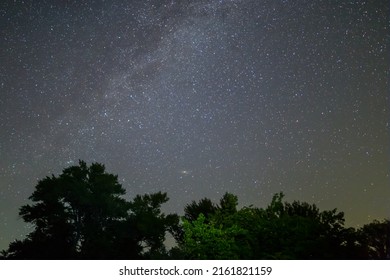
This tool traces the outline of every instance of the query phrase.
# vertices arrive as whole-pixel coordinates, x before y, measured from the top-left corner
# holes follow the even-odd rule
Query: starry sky
[[[227,190],[239,196],[240,206],[266,207],[274,193],[284,191],[287,201],[298,200],[314,203],[322,210],[337,208],[345,212],[347,225],[359,226],[377,219],[389,218],[390,209],[389,92],[389,1],[277,0],[189,0],[75,1],[67,0],[14,1],[2,0],[0,7],[0,249],[5,249],[14,238],[22,238],[30,229],[18,216],[19,206],[26,204],[38,180],[52,174],[58,175],[65,167],[77,164],[79,159],[106,164],[107,171],[118,175],[129,200],[137,194],[165,191],[171,199],[164,207],[164,211],[182,214],[186,204],[204,197],[217,201]]]

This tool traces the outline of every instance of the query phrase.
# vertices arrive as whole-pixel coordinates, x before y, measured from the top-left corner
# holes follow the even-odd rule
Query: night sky
[[[18,215],[19,206],[27,203],[39,179],[52,174],[58,175],[66,167],[77,164],[79,159],[105,164],[108,172],[118,174],[129,200],[137,194],[166,191],[170,199],[163,211],[181,214],[186,203],[205,197],[218,201],[227,190],[239,196],[240,206],[266,207],[274,193],[284,191],[287,201],[298,200],[316,204],[321,210],[338,209],[345,212],[347,225],[355,227],[390,216],[389,55],[389,5],[387,0],[369,1],[186,0],[78,1],[3,1],[0,5],[0,249],[5,249],[14,238],[21,238],[30,230]]]

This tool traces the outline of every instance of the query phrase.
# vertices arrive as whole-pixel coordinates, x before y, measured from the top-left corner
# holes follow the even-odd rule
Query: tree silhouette
[[[34,229],[25,239],[12,242],[7,250],[2,252],[3,256],[9,259],[124,259],[165,258],[167,254],[164,243],[166,232],[177,233],[179,218],[176,214],[165,215],[161,210],[161,205],[168,201],[167,194],[159,192],[154,194],[137,195],[131,203],[122,198],[126,191],[118,182],[118,176],[106,173],[104,165],[95,163],[89,166],[81,160],[78,166],[67,167],[58,177],[53,175],[40,180],[30,198],[33,204],[20,207],[20,214],[25,222],[33,224]]]
[[[166,193],[158,192],[153,194],[137,195],[130,204],[130,214],[128,220],[129,229],[132,229],[135,233],[137,245],[138,243],[141,248],[140,254],[145,258],[149,258],[153,259],[166,257],[167,253],[164,244],[166,232],[171,232],[174,236],[179,220],[179,216],[175,214],[170,214],[166,215],[161,212],[161,205],[169,200]]]
[[[224,215],[231,215],[237,212],[238,198],[236,195],[226,192],[220,200],[219,209]]]
[[[270,205],[266,208],[263,218],[259,223],[263,225],[258,228],[259,235],[262,240],[268,240],[268,242],[262,242],[262,251],[269,255],[268,257],[293,259],[327,259],[344,258],[342,253],[344,238],[344,215],[342,212],[338,213],[336,209],[329,211],[320,212],[316,205],[303,202],[294,201],[293,203],[283,202],[283,194],[276,194]]]
[[[390,220],[385,220],[381,222],[377,220],[375,220],[369,224],[365,225],[360,229],[358,230],[359,242],[362,247],[364,254],[365,258],[370,259],[390,259]]]
[[[20,208],[20,214],[24,221],[34,225],[34,229],[24,241],[16,241],[10,244],[8,252],[9,258],[59,259],[76,258],[89,258],[94,259],[104,257],[110,248],[112,229],[116,222],[124,220],[127,216],[127,212],[130,206],[121,196],[126,192],[118,182],[117,176],[106,173],[104,165],[95,163],[88,167],[85,162],[80,161],[78,166],[74,166],[64,169],[62,174],[57,177],[53,175],[39,181],[34,192],[30,197],[33,203],[32,205],[25,205]]]
[[[124,199],[125,190],[118,182],[118,177],[106,172],[103,164],[94,163],[89,166],[81,160],[78,165],[67,168],[58,176],[47,177],[39,181],[30,199],[32,203],[21,207],[19,212],[24,221],[33,225],[33,231],[23,240],[16,240],[10,244],[8,250],[1,251],[0,259],[164,259],[168,258],[187,259],[390,259],[390,220],[376,221],[357,229],[344,227],[344,213],[336,210],[320,211],[316,205],[297,201],[285,202],[283,192],[274,195],[269,205],[264,208],[258,208],[251,206],[238,209],[238,196],[226,192],[217,204],[205,197],[198,202],[193,201],[184,208],[184,215],[181,219],[177,214],[165,214],[161,209],[162,205],[168,201],[168,194],[160,192],[135,196],[131,202]],[[172,234],[178,245],[168,252],[165,246],[167,232]]]
[[[189,204],[185,206],[184,211],[185,215],[183,216],[189,221],[196,221],[200,214],[203,214],[206,219],[205,220],[207,223],[207,219],[211,217],[216,212],[218,208],[211,200],[207,198],[202,198],[199,202],[193,201]]]

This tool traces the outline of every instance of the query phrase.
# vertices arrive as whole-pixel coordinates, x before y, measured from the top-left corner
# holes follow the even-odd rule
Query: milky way
[[[18,208],[27,202],[38,180],[77,163],[79,159],[106,164],[107,171],[118,174],[130,200],[137,194],[164,191],[171,197],[164,210],[181,214],[185,205],[193,200],[208,197],[216,201],[227,191],[238,195],[241,206],[252,204],[261,207],[265,207],[274,193],[284,191],[287,200],[295,199],[315,203],[323,210],[336,208],[345,212],[348,225],[356,226],[390,216],[389,148],[389,6],[387,1],[261,1],[254,0],[149,1],[0,1],[0,249],[6,247],[11,240],[23,237],[29,230],[18,216]]]

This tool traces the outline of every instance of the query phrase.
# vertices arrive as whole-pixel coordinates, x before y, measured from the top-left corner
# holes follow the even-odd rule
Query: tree
[[[364,257],[368,259],[390,259],[390,220],[386,220],[382,221],[375,220],[369,224],[365,225],[360,229],[358,230],[359,242],[362,247],[364,251]]]
[[[140,254],[144,258],[149,258],[154,259],[167,257],[166,249],[164,244],[166,232],[171,232],[174,236],[179,220],[178,214],[170,214],[166,215],[161,212],[161,205],[169,200],[166,193],[158,192],[153,194],[137,195],[130,204],[130,214],[128,220],[128,228],[135,232],[135,240],[141,249]]]
[[[283,202],[284,194],[278,193],[274,195],[270,204],[264,209],[251,206],[238,209],[238,196],[226,192],[216,205],[207,197],[197,202],[193,201],[185,207],[182,219],[176,214],[164,214],[161,209],[162,205],[168,201],[168,194],[160,192],[135,196],[131,202],[124,200],[125,190],[118,182],[118,177],[106,172],[103,164],[94,163],[89,166],[81,160],[78,165],[67,168],[58,176],[47,177],[39,181],[30,199],[32,203],[21,207],[19,213],[24,221],[33,225],[33,230],[25,239],[12,242],[7,250],[0,252],[0,259],[158,259],[173,258],[196,259],[381,259],[390,259],[390,221],[374,221],[358,230],[344,227],[344,213],[336,210],[320,211],[316,205],[297,201]],[[165,246],[166,236],[171,233],[179,245],[168,252]]]
[[[130,206],[121,196],[126,192],[119,183],[117,176],[105,172],[105,166],[94,162],[89,168],[85,162],[80,161],[78,166],[74,166],[64,169],[62,174],[57,177],[53,175],[39,181],[34,192],[30,197],[33,203],[32,205],[25,205],[20,208],[20,214],[24,221],[34,225],[34,229],[25,240],[12,242],[7,253],[8,258],[47,259],[60,259],[87,258],[92,259],[105,258],[112,249],[111,240],[116,239],[111,235],[116,231],[112,229],[120,222],[125,220]]]
[[[199,202],[193,201],[189,204],[185,206],[184,211],[185,215],[183,216],[189,221],[196,221],[200,214],[203,214],[206,219],[204,220],[207,221],[214,214],[215,214],[218,208],[211,200],[207,198],[202,198]]]
[[[263,211],[259,211],[258,221],[252,228],[258,240],[257,243],[259,247],[257,251],[261,254],[256,256],[260,258],[295,259],[336,259],[353,258],[348,252],[346,248],[352,249],[354,241],[351,239],[352,233],[349,229],[344,229],[344,213],[334,209],[330,211],[319,211],[316,205],[303,202],[295,201],[291,203],[283,202],[284,193],[279,193],[274,196],[270,205]]]
[[[183,219],[184,238],[179,247],[184,251],[187,258],[202,259],[234,258],[245,259],[345,259],[354,258],[356,251],[354,230],[344,228],[344,214],[335,209],[330,211],[320,211],[316,205],[297,201],[290,203],[283,201],[284,193],[279,193],[274,195],[271,202],[265,209],[248,207],[237,210],[238,200],[235,195],[226,193],[221,199],[216,211],[206,219],[203,214],[199,214],[196,220]]]
[[[238,198],[236,195],[226,192],[220,200],[219,209],[224,215],[231,215],[237,212]]]
[[[183,250],[185,256],[190,259],[240,259],[240,249],[235,239],[238,236],[244,233],[244,230],[235,225],[228,228],[224,228],[212,223],[205,223],[205,216],[201,213],[195,221],[189,221],[183,218],[184,238],[180,248]]]
[[[237,209],[238,201],[237,196],[230,193],[225,193],[218,204],[213,204],[210,199],[204,198],[197,203],[194,201],[185,207],[185,215],[183,219],[183,230],[182,239],[178,240],[179,247],[174,249],[176,253],[181,250],[185,258],[196,259],[246,259],[250,258],[250,249],[247,240],[247,235],[248,231],[241,227],[235,218],[238,213]]]

